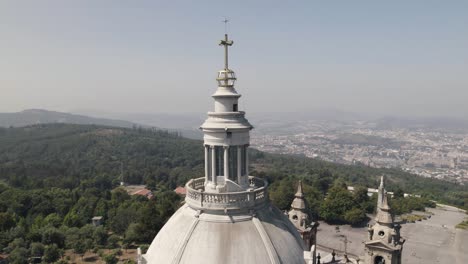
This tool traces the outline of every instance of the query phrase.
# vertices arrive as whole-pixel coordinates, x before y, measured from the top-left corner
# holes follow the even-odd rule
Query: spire
[[[385,257],[385,262],[394,263],[401,263],[401,252],[403,244],[405,240],[400,237],[400,227],[399,223],[395,223],[390,211],[387,198],[387,194],[385,190],[385,179],[383,175],[380,180],[380,184],[378,191],[377,211],[375,219],[376,223],[368,228],[368,238],[365,244],[365,253],[363,257],[363,263],[381,263]],[[375,257],[378,256],[379,260]]]
[[[302,181],[299,181],[296,194],[295,193],[295,198],[292,203],[291,206],[291,208],[299,210],[304,210],[306,209],[304,197],[302,183]]]
[[[376,220],[378,223],[385,224],[393,224],[393,218],[390,212],[390,208],[388,204],[387,194],[384,185],[384,176],[381,176],[381,180],[378,192],[377,211]]]
[[[299,181],[299,182],[296,194],[295,193],[295,197],[299,198],[303,198],[304,197],[303,192],[302,181]]]

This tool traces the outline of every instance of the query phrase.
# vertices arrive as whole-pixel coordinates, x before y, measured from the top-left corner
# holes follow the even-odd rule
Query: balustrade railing
[[[267,201],[268,197],[267,188],[267,184],[265,180],[255,177],[249,176],[249,185],[251,189],[245,191],[239,192],[215,193],[208,193],[204,192],[204,186],[205,178],[199,178],[190,180],[186,185],[186,201],[191,207],[199,209],[230,210],[234,209],[251,208],[260,205]]]

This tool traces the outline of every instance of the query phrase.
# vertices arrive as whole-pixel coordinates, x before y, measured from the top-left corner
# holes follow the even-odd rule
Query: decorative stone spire
[[[390,211],[390,206],[389,208],[387,197],[387,193],[384,186],[384,176],[381,176],[381,180],[378,193],[378,200],[377,207],[376,222],[383,224],[390,225],[394,223],[393,217]]]
[[[309,226],[309,217],[306,211],[306,205],[303,192],[302,181],[299,181],[296,194],[294,199],[291,205],[291,209],[288,213],[290,219],[299,231],[306,231]]]
[[[302,183],[302,181],[299,181],[299,182],[296,194],[295,193],[295,198],[292,203],[291,206],[291,208],[302,211],[306,209],[304,197]]]
[[[384,183],[384,178],[382,175],[381,179],[378,194],[376,218],[375,217],[376,222],[373,226],[369,226],[368,231],[368,240],[365,244],[365,254],[363,257],[365,264],[384,263],[401,264],[401,255],[403,244],[405,240],[401,238],[400,233],[401,228],[399,224],[394,222],[394,220],[390,212],[390,207],[388,204],[387,195]]]
[[[310,219],[306,209],[306,204],[304,196],[303,189],[302,181],[299,181],[293,202],[292,202],[290,211],[288,212],[288,216],[289,220],[293,223],[297,230],[300,234],[303,240],[306,250],[311,250],[312,257],[315,263],[315,253],[316,236],[318,224],[317,222],[312,222]]]

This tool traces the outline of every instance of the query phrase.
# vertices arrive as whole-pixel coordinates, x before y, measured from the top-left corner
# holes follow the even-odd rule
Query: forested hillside
[[[104,177],[111,179],[115,184],[119,180],[122,166],[125,181],[129,183],[146,183],[154,181],[162,182],[172,187],[185,183],[186,179],[202,174],[203,154],[200,142],[182,138],[171,132],[142,129],[134,129],[116,128],[88,125],[49,124],[31,126],[19,128],[0,128],[0,178],[12,186],[27,189],[50,187],[68,188],[72,189],[80,185],[82,180]]]
[[[180,205],[181,199],[172,191],[176,186],[183,185],[190,178],[203,176],[203,149],[201,141],[185,139],[173,133],[146,129],[109,127],[88,125],[49,124],[15,128],[0,128],[0,251],[9,254],[14,263],[26,263],[28,256],[41,256],[50,263],[58,260],[65,250],[70,250],[79,255],[91,250],[97,252],[105,248],[118,248],[149,243],[165,222]],[[287,209],[292,201],[298,178],[303,180],[311,214],[331,222],[344,222],[357,224],[366,220],[365,214],[373,211],[375,202],[369,199],[365,187],[377,187],[379,175],[387,175],[388,190],[401,194],[405,192],[424,195],[427,199],[403,199],[400,194],[393,202],[398,213],[429,205],[429,198],[463,207],[468,205],[468,188],[450,183],[418,177],[398,170],[376,169],[363,166],[346,166],[298,156],[274,155],[251,150],[251,174],[267,178],[271,185],[270,196],[273,202],[282,209]],[[155,193],[155,200],[130,196],[118,186],[122,170],[125,183],[145,184]],[[95,215],[104,216],[104,226],[97,228],[90,225],[90,219]],[[345,185],[353,185],[358,188],[354,194],[348,193]]]

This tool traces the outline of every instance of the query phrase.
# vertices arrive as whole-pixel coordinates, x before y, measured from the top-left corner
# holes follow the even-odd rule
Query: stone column
[[[209,146],[205,145],[204,147],[205,153],[205,186],[208,183],[209,179],[209,157],[210,159],[209,154]]]
[[[225,181],[229,179],[229,146],[224,146],[224,173]]]
[[[237,146],[237,181],[239,185],[241,185],[243,184],[241,175],[242,163],[242,156],[241,154],[242,150],[242,146]]]
[[[215,187],[217,184],[216,166],[216,155],[215,146],[210,146],[211,150],[211,157],[212,165],[211,163],[212,173],[212,182]]]
[[[246,169],[246,178],[248,178],[249,174],[249,162],[248,149],[249,145],[247,145],[249,144],[245,145],[245,153],[246,165],[245,163]]]

